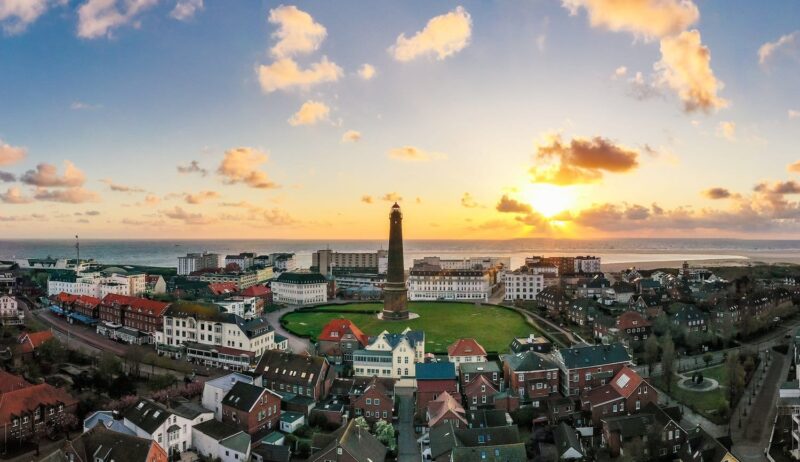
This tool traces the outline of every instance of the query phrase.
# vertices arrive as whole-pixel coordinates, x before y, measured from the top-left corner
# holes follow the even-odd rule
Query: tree
[[[133,346],[127,350],[124,357],[128,372],[134,377],[139,378],[140,374],[141,364],[143,363],[145,356],[143,349]]]
[[[659,346],[657,337],[654,335],[650,335],[646,341],[644,347],[644,357],[646,362],[648,366],[648,372],[652,373],[652,366],[658,362],[659,352]]]
[[[43,360],[55,365],[59,365],[66,361],[67,357],[67,352],[62,343],[54,338],[47,341],[40,346],[38,350],[40,356]]]
[[[671,337],[665,336],[663,341],[661,358],[662,364],[662,369],[665,387],[669,393],[671,390],[671,386],[672,376],[674,372],[675,351],[675,347]]]
[[[364,417],[359,416],[354,419],[354,424],[355,426],[363,429],[368,431],[370,427],[369,423],[366,421]]]
[[[653,330],[656,335],[660,336],[664,336],[669,332],[670,328],[670,323],[668,318],[666,314],[662,312],[653,320]]]
[[[98,373],[103,379],[109,382],[116,375],[122,372],[122,364],[118,357],[112,353],[108,352],[104,352],[101,357],[98,363]]]
[[[708,367],[712,361],[713,359],[713,355],[709,352],[708,352],[703,355],[703,360],[705,363],[706,367]]]
[[[646,453],[647,446],[641,438],[634,438],[625,443],[624,454],[620,459],[621,461],[628,462],[636,462],[644,460],[647,460]]]
[[[395,430],[394,426],[390,423],[384,420],[378,420],[375,426],[375,435],[378,440],[386,446],[391,451],[395,451],[397,443],[396,440]]]
[[[725,366],[728,376],[728,400],[729,408],[732,408],[736,400],[744,386],[744,369],[741,364],[738,353],[731,351],[726,358]]]
[[[698,349],[702,342],[702,339],[700,334],[696,332],[688,332],[685,336],[685,343],[688,349],[693,352]]]

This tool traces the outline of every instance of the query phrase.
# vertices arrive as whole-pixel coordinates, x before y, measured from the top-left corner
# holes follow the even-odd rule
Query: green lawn
[[[672,398],[693,409],[716,423],[721,424],[727,422],[727,419],[718,416],[718,411],[722,405],[727,405],[727,386],[728,384],[727,371],[723,365],[719,365],[701,371],[704,377],[716,379],[719,383],[720,387],[710,391],[703,392],[691,391],[680,388],[677,384],[679,376],[672,376],[672,389],[668,394]],[[659,376],[654,384],[666,393],[666,390],[663,376]],[[692,372],[686,372],[685,375],[691,378]]]
[[[311,312],[297,312],[289,313],[282,318],[286,328],[295,334],[307,336],[314,341],[324,325],[332,319],[343,317],[351,320],[368,335],[376,335],[385,330],[392,332],[400,332],[408,327],[414,330],[423,330],[426,335],[426,352],[445,352],[448,346],[458,338],[473,337],[489,352],[504,353],[515,336],[526,336],[532,333],[542,335],[524,322],[521,315],[509,309],[488,305],[477,306],[469,303],[425,302],[413,302],[408,305],[411,312],[419,314],[419,318],[403,322],[392,322],[379,320],[375,315],[364,311],[381,311],[382,305],[374,303],[364,303],[321,307]]]

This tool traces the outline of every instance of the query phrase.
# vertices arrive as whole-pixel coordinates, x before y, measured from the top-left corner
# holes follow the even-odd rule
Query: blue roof
[[[111,411],[98,411],[88,416],[84,421],[84,427],[87,431],[98,425],[101,425],[107,429],[111,430],[118,433],[126,434],[136,436],[135,432],[124,425],[122,420],[115,420]]]
[[[433,363],[421,363],[416,365],[416,380],[442,380],[455,379],[456,375],[455,364],[451,362],[437,362]]]
[[[411,330],[405,333],[388,333],[384,335],[384,337],[389,345],[393,349],[401,342],[403,338],[407,338],[409,342],[413,345],[420,342],[424,342],[425,334],[424,336],[424,331],[419,331]],[[370,339],[370,344],[379,337],[375,337]]]

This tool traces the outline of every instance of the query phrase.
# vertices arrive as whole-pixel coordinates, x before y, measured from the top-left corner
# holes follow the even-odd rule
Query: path
[[[309,340],[298,336],[289,332],[281,326],[280,319],[282,316],[299,308],[299,306],[289,306],[291,307],[284,308],[267,313],[265,316],[270,326],[272,326],[277,334],[287,338],[290,350],[296,353],[300,353],[308,351],[311,352],[313,351]]]
[[[399,405],[398,414],[399,419],[397,429],[399,433],[398,442],[398,462],[421,462],[421,457],[420,448],[417,442],[414,427],[414,400],[413,389],[407,388],[398,388],[396,391],[398,398]]]

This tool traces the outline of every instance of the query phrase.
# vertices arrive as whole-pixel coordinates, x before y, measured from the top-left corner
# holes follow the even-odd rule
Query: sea
[[[409,266],[413,259],[428,256],[438,256],[444,258],[459,258],[485,256],[510,257],[513,268],[521,265],[527,255],[595,255],[601,257],[603,264],[632,264],[647,262],[662,262],[716,260],[734,261],[751,259],[756,261],[763,256],[765,261],[800,261],[800,240],[681,239],[609,239],[587,240],[532,238],[504,240],[404,240],[404,259]],[[329,248],[341,252],[374,251],[388,246],[388,240],[202,240],[173,239],[153,240],[80,239],[80,254],[82,258],[90,258],[104,264],[176,267],[178,257],[187,253],[204,251],[226,255],[242,252],[254,252],[261,254],[280,252],[293,252],[299,267],[310,267],[312,252]],[[23,258],[72,258],[76,256],[75,240],[0,240],[0,260]]]

